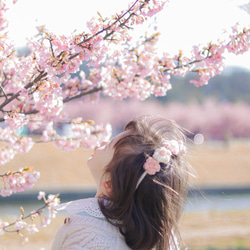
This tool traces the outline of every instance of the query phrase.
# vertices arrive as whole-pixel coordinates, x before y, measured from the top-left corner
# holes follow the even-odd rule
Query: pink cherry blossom
[[[41,223],[38,227],[39,228],[47,227],[51,222],[51,218],[47,216],[42,218],[42,222]]]
[[[13,112],[9,113],[10,114],[4,116],[5,122],[10,128],[10,129],[14,129],[15,130],[27,124],[28,122],[27,116],[26,118],[24,114],[21,114],[17,112]]]
[[[249,50],[250,44],[250,29],[244,28],[243,27],[241,32],[240,30],[239,23],[235,23],[237,24],[232,27],[232,33],[230,36],[231,40],[226,46],[227,50],[237,55],[237,54],[241,54]]]
[[[4,233],[4,232],[3,228],[9,225],[9,223],[7,222],[3,222],[0,218],[0,235],[3,235]]]
[[[37,197],[38,200],[42,200],[40,199],[45,198],[45,192],[43,191],[39,191],[39,193]]]
[[[26,228],[27,231],[31,234],[39,232],[38,228],[37,228],[36,224],[28,224]]]
[[[15,230],[19,231],[23,229],[25,226],[26,228],[27,223],[21,220],[17,220],[15,223],[15,227],[14,225]]]
[[[18,171],[14,173],[8,173],[3,176],[5,185],[5,187],[1,192],[1,194],[3,197],[12,195],[13,193],[22,192],[29,188],[32,188],[37,180],[40,178],[40,173],[36,171],[30,171],[29,168],[24,168],[26,169],[21,169]]]
[[[12,195],[12,193],[13,193],[11,189],[6,189],[6,188],[0,191],[2,192],[0,193],[2,197],[6,197]]]
[[[20,138],[19,142],[19,146],[17,150],[18,153],[20,154],[24,154],[29,152],[34,145],[34,142],[32,138],[30,137],[24,136]]]
[[[29,241],[28,237],[23,237],[22,241],[22,245],[24,245],[28,243]]]
[[[143,167],[148,174],[150,175],[154,175],[155,173],[160,171],[160,166],[159,161],[151,157],[148,157],[146,161],[143,166]]]

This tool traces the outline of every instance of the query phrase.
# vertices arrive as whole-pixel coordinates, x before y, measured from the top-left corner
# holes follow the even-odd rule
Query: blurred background
[[[210,80],[208,85],[197,88],[189,83],[192,73],[183,78],[174,76],[171,81],[173,89],[169,91],[165,97],[156,98],[152,97],[143,102],[132,99],[116,101],[107,97],[101,97],[98,102],[92,103],[76,101],[66,104],[65,109],[72,118],[77,116],[103,123],[110,123],[113,128],[113,136],[122,131],[126,123],[137,115],[148,114],[159,114],[167,118],[175,120],[179,124],[190,131],[188,134],[189,140],[188,158],[194,169],[196,177],[193,178],[183,216],[180,223],[184,247],[191,249],[250,249],[250,54],[246,52],[244,56],[235,57],[227,56],[225,61],[227,66],[221,75],[216,76]],[[64,153],[49,143],[35,145],[28,155],[17,156],[3,168],[13,170],[27,166],[33,166],[35,170],[40,171],[41,177],[33,190],[21,194],[17,194],[0,200],[0,206],[1,216],[17,218],[21,204],[27,212],[38,207],[40,203],[35,201],[39,189],[51,193],[59,192],[62,202],[80,198],[93,196],[95,192],[95,184],[86,165],[86,161],[92,152],[81,149]],[[208,42],[215,37],[219,37],[219,32],[230,27],[240,18],[246,25],[250,24],[250,15],[243,9],[247,1],[213,1],[209,4],[204,1],[188,1],[188,7],[186,2],[178,0],[169,3],[169,8],[164,11],[156,22],[159,26],[160,33],[172,35],[172,39],[163,39],[160,43],[165,50],[175,52],[180,49],[189,50],[191,45]],[[20,0],[16,6],[11,6],[9,14],[10,23],[9,32],[16,44],[20,53],[25,53],[25,37],[36,34],[34,27],[45,23],[52,32],[73,32],[74,28],[81,29],[84,20],[95,15],[97,10],[108,15],[127,7],[127,1],[121,4],[110,1],[93,1],[93,5],[84,1],[70,1],[71,5],[66,1],[36,1]],[[0,242],[0,250],[8,245],[7,249],[49,249],[56,230],[63,222],[65,215],[58,216],[47,229],[42,229],[39,234],[30,236],[30,244],[21,247],[19,238],[14,235],[4,235]],[[58,127],[60,133],[70,135],[70,127]],[[17,25],[21,19],[25,22],[22,27],[27,27],[18,33],[20,29]],[[82,70],[88,73],[87,65],[82,65]],[[165,32],[160,28],[162,24],[165,28]],[[67,15],[75,12],[74,17]],[[204,10],[205,5],[209,10]]]

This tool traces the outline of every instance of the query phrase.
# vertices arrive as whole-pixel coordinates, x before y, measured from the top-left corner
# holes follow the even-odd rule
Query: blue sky
[[[162,50],[172,54],[176,53],[180,49],[188,53],[194,44],[205,44],[210,41],[222,36],[224,30],[229,30],[237,21],[244,26],[250,26],[250,15],[245,12],[237,6],[249,2],[248,0],[170,0],[162,12],[158,14],[156,20],[161,36],[158,47]],[[35,26],[45,25],[51,31],[58,34],[70,34],[75,30],[80,32],[86,29],[86,22],[99,11],[104,16],[109,16],[126,8],[130,1],[126,0],[121,1],[113,0],[52,0],[18,0],[17,5],[11,5],[8,13],[9,25],[9,35],[18,46],[24,45],[26,37],[31,37],[37,33]],[[231,65],[242,66],[250,69],[250,51],[242,56],[227,56],[226,61],[226,65]],[[146,26],[140,26],[134,31],[138,34],[145,30]]]

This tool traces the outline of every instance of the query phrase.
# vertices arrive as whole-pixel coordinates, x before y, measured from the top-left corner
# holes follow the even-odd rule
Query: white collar
[[[97,198],[89,198],[85,199],[81,199],[68,202],[67,203],[63,203],[55,207],[56,210],[66,210],[69,214],[74,215],[75,215],[79,214],[83,212],[93,217],[100,218],[105,218],[100,209]]]

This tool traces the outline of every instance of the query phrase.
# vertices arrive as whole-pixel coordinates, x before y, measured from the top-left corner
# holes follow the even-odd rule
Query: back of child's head
[[[158,117],[148,116],[142,116],[131,121],[126,125],[125,130],[129,131],[114,144],[114,156],[110,163],[106,166],[105,173],[110,176],[111,184],[111,190],[108,198],[112,201],[108,203],[100,199],[100,206],[103,213],[110,222],[119,227],[120,231],[124,236],[127,244],[131,249],[168,249],[173,242],[173,234],[178,235],[178,220],[181,214],[183,207],[183,201],[186,196],[188,187],[188,166],[182,154],[172,154],[169,163],[164,163],[160,162],[160,170],[153,175],[145,174],[145,170],[144,165],[148,158],[152,158],[156,150],[163,146],[164,141],[185,141],[185,136],[181,129],[175,122]]]

